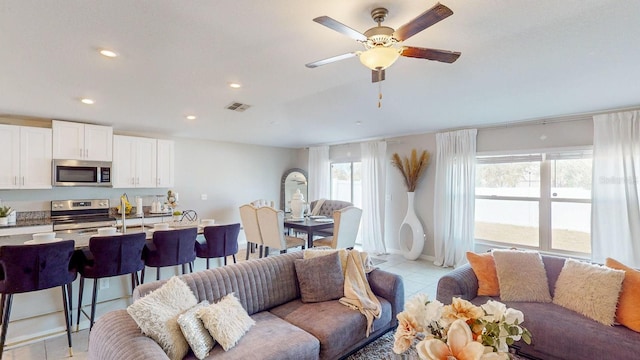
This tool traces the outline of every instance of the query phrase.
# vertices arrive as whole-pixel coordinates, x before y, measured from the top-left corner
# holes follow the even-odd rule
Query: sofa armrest
[[[396,317],[399,312],[403,311],[405,302],[404,297],[404,287],[402,277],[396,274],[393,274],[377,268],[368,274],[368,281],[371,289],[374,293],[390,302],[392,307],[392,326],[397,326],[397,319]]]
[[[450,304],[453,297],[459,297],[466,300],[470,300],[477,297],[478,281],[476,276],[469,264],[465,264],[447,274],[440,278],[438,283],[436,299],[444,304]]]
[[[90,333],[88,355],[88,359],[93,360],[111,360],[115,359],[122,360],[157,359],[170,359],[162,349],[154,340],[144,335],[135,322],[125,310],[114,310],[103,315],[96,321]]]

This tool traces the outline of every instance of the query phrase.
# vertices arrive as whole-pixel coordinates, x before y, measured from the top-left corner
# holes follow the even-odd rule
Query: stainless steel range
[[[51,202],[51,217],[53,224],[53,230],[57,232],[78,233],[83,233],[95,231],[99,228],[112,226],[116,226],[116,218],[109,214],[110,208],[109,199],[87,199],[85,200],[56,200]]]

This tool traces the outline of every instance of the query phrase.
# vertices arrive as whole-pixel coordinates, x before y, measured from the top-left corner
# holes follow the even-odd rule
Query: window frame
[[[488,246],[495,248],[506,248],[514,246],[520,248],[535,250],[545,253],[582,258],[591,257],[590,253],[559,249],[553,249],[552,207],[554,203],[581,203],[592,204],[592,198],[586,199],[559,197],[553,197],[551,191],[552,184],[551,173],[551,164],[553,160],[593,158],[592,147],[570,147],[566,148],[555,148],[525,151],[477,152],[476,157],[477,164],[487,164],[510,163],[540,160],[540,193],[537,197],[517,196],[485,195],[476,195],[474,199],[491,200],[522,201],[538,201],[538,247],[475,238],[474,230],[474,240],[476,244]]]
[[[337,199],[333,199],[333,188],[334,184],[333,177],[333,166],[336,164],[349,164],[350,174],[350,198],[349,202],[355,205],[354,198],[354,163],[362,163],[361,159],[357,161],[353,160],[348,161],[334,161],[330,162],[330,192],[332,200],[339,200]]]

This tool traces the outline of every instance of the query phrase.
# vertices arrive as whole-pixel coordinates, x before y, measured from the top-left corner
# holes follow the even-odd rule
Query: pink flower
[[[416,348],[421,359],[426,360],[480,360],[484,354],[484,347],[481,343],[473,341],[471,331],[469,327],[463,319],[458,319],[453,322],[449,329],[447,343],[437,339],[430,339],[421,341]]]
[[[416,337],[418,331],[420,331],[419,326],[415,320],[412,316],[405,312],[400,312],[397,316],[398,322],[398,326],[396,331],[394,335],[394,345],[393,350],[396,354],[400,354],[405,352],[411,345],[413,341]]]

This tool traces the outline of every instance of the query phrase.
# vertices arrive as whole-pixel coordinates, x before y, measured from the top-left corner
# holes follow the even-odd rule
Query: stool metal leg
[[[13,294],[6,294],[6,304],[3,303],[2,324],[2,328],[0,336],[0,360],[2,357],[2,355],[6,338],[7,329],[9,321]],[[4,299],[5,295],[3,294],[2,298]]]
[[[97,284],[99,279],[94,279],[93,290],[92,301],[91,308],[90,327],[89,329],[91,330],[94,323],[95,316],[96,302],[97,298],[98,288]]]
[[[69,355],[73,357],[72,341],[71,334],[71,330],[70,313],[71,309],[68,307],[69,301],[67,292],[68,290],[67,285],[62,285],[62,292],[64,308],[65,319],[67,335],[69,348]]]
[[[80,278],[79,289],[79,293],[78,308],[77,315],[76,332],[79,331],[79,324],[81,316],[83,299],[83,295],[84,283],[85,279],[82,275]]]

